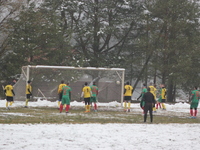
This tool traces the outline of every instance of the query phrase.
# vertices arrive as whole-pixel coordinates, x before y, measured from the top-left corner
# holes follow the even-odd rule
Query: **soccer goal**
[[[35,66],[22,66],[22,72],[20,78],[16,84],[14,88],[16,93],[15,100],[25,100],[25,88],[28,80],[32,80],[33,96],[36,100],[39,98],[54,101],[58,99],[58,95],[57,93],[58,87],[63,79],[65,83],[69,82],[72,89],[71,101],[75,101],[73,100],[79,101],[83,86],[85,82],[88,82],[88,85],[92,85],[93,82],[95,82],[99,89],[98,102],[110,102],[115,101],[123,103],[123,98],[124,78],[125,68],[106,68],[84,67],[58,66],[50,66],[39,65]]]

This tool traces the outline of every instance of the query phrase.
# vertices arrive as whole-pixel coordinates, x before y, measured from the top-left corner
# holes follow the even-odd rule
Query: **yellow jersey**
[[[86,87],[83,87],[82,91],[84,95],[83,94],[84,98],[88,98],[91,97],[91,88],[88,86],[84,86]]]
[[[29,84],[27,84],[26,87],[26,94],[33,94],[31,93],[32,91],[32,86]]]
[[[162,88],[161,91],[161,95],[162,99],[166,99],[166,93],[167,95],[166,90],[167,92],[166,88]]]
[[[13,86],[11,85],[6,85],[6,87],[4,88],[6,96],[13,97],[13,91],[12,93],[13,89]]]
[[[132,96],[132,92],[133,88],[131,85],[125,85],[124,89],[125,89],[124,97],[125,96]]]
[[[155,101],[156,99],[156,93],[157,89],[153,86],[149,86],[150,90],[150,91],[154,96]]]
[[[64,84],[61,83],[58,88],[58,94],[61,93],[63,87],[66,86],[67,86],[67,85],[63,83]]]

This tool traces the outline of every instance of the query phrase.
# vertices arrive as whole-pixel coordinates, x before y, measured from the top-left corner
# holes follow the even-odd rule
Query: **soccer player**
[[[62,80],[58,87],[58,93],[59,97],[58,102],[58,108],[60,108],[60,106],[62,98],[62,93],[61,92],[63,87],[67,85],[64,83],[64,80]]]
[[[13,90],[12,82],[11,84],[10,84],[6,85],[4,89],[4,90],[6,97],[6,109],[10,110],[10,109],[8,106],[10,102],[10,107],[14,101],[13,97],[15,94]]]
[[[197,89],[197,87],[195,86],[193,91],[192,92],[191,102],[190,107],[190,113],[191,117],[189,118],[196,118],[197,112],[197,108],[199,103],[200,93]]]
[[[97,87],[95,82],[94,81],[92,86],[90,86],[92,94],[91,99],[90,97],[90,102],[91,104],[94,103],[94,111],[97,112],[97,103],[96,105],[98,92],[98,87]]]
[[[161,103],[163,110],[166,110],[166,107],[164,103],[166,102],[166,97],[167,91],[164,84],[161,84],[161,99],[162,97]]]
[[[157,88],[156,90],[155,84],[154,86],[152,82],[151,81],[149,88],[150,88],[150,92],[154,95],[154,99],[156,100],[156,94]],[[153,107],[153,112],[156,112],[156,107]]]
[[[144,122],[146,122],[147,116],[148,111],[149,111],[150,117],[151,122],[153,122],[152,107],[155,107],[155,99],[154,95],[150,92],[150,88],[148,86],[147,91],[149,92],[146,92],[143,96],[143,101],[145,102],[144,109]]]
[[[158,94],[158,99],[156,104],[156,108],[157,110],[159,106],[161,109],[162,96],[161,97],[162,89],[162,84],[160,84],[160,88],[158,93],[159,95]]]
[[[133,91],[133,87],[131,86],[129,82],[126,82],[124,89],[124,110],[126,113],[127,109],[127,102],[128,104],[128,112],[130,112],[131,99]]]
[[[28,83],[26,86],[26,95],[25,108],[29,107],[28,106],[28,103],[30,99],[30,98],[32,95],[32,85],[31,87],[32,82],[30,80],[26,83]]]
[[[141,96],[140,107],[144,110],[145,101],[144,103],[143,98],[144,95],[147,91],[146,84],[144,82],[141,95],[136,99],[139,100]]]
[[[61,101],[62,100],[61,104],[60,105],[60,113],[61,113],[63,109],[63,105],[66,105],[66,113],[68,113],[70,107],[71,93],[71,87],[69,87],[69,83],[67,83],[65,87],[64,85],[61,91],[62,97]]]
[[[84,97],[85,105],[85,110],[86,114],[88,112],[90,112],[90,100],[92,93],[91,92],[91,88],[89,87],[87,82],[85,82],[84,87],[83,86],[81,97]]]

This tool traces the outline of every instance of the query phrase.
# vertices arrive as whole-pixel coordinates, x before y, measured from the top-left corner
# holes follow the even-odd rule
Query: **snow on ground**
[[[200,136],[199,132],[200,124],[0,124],[0,150],[42,150],[46,149],[51,150],[57,150],[61,149],[70,150],[156,150],[154,149],[161,150],[163,149],[168,150],[183,150],[198,149],[200,146]],[[189,104],[185,103],[178,103],[174,105],[166,104],[167,108],[166,113],[175,113],[180,114],[184,113],[189,115]],[[52,107],[57,107],[57,103],[43,100],[39,100],[36,102],[30,102],[29,105],[31,107],[39,107],[43,106]],[[98,103],[99,106],[110,107],[117,107],[121,104],[116,102],[112,102],[110,103]],[[137,111],[141,111],[138,104],[133,104],[132,102],[131,106],[132,112]],[[24,107],[24,102],[16,101],[12,107]],[[80,102],[71,102],[71,106],[84,106],[84,104]],[[5,109],[5,100],[0,100],[0,109]],[[24,115],[19,113],[17,115]]]

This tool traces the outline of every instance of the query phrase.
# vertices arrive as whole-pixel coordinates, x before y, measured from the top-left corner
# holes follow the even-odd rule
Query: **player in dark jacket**
[[[144,109],[144,122],[146,122],[147,116],[148,111],[149,111],[150,117],[151,122],[153,122],[152,108],[155,107],[155,100],[154,95],[150,92],[150,88],[147,88],[147,93],[145,93],[143,97],[143,101],[145,102]]]

